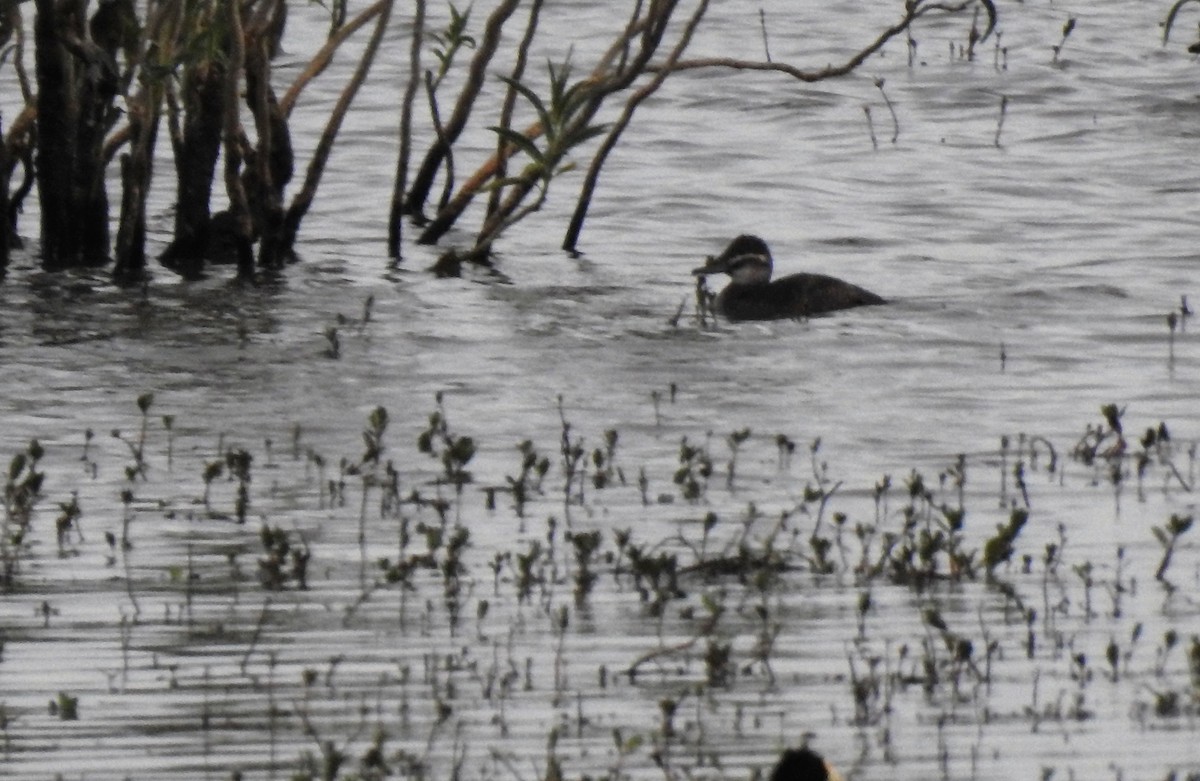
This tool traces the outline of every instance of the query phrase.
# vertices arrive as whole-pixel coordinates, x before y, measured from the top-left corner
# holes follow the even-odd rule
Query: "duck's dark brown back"
[[[764,285],[745,285],[729,284],[717,297],[717,311],[731,321],[750,320],[763,320],[808,317],[860,306],[884,304],[885,299],[858,286],[830,276],[820,274],[800,273],[783,277]]]

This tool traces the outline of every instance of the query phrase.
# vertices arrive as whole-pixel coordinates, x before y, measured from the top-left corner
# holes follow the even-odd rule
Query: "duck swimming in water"
[[[808,273],[793,274],[772,281],[773,260],[767,245],[761,238],[751,235],[741,235],[734,239],[718,257],[709,257],[706,264],[692,271],[694,277],[722,273],[730,275],[731,281],[716,297],[715,311],[730,321],[802,318],[853,307],[886,303],[883,298],[858,286],[827,275]]]
[[[817,753],[806,747],[798,749],[791,749],[784,751],[779,760],[770,774],[769,781],[841,781],[840,775]]]

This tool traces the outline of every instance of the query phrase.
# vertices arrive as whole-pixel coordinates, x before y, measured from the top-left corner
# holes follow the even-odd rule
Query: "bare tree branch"
[[[932,11],[939,11],[952,14],[960,12],[979,1],[989,12],[989,24],[979,39],[980,43],[991,34],[995,25],[995,10],[991,0],[964,0],[958,3],[914,3],[909,1],[903,19],[882,31],[875,40],[840,65],[829,65],[817,70],[805,70],[784,62],[747,60],[723,57],[694,59],[679,61],[673,64],[649,65],[646,70],[656,72],[665,69],[674,72],[704,68],[724,68],[738,70],[776,71],[803,82],[816,82],[845,75],[857,69],[862,63],[881,49],[893,38],[909,29],[917,19]]]

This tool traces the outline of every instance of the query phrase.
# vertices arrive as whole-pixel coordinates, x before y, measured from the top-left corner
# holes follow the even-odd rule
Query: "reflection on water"
[[[1063,478],[1029,470],[1032,511],[1010,574],[1047,644],[1027,660],[1025,626],[998,589],[975,581],[922,594],[883,585],[871,589],[870,644],[855,644],[861,585],[851,572],[816,578],[802,555],[815,517],[790,518],[792,563],[769,608],[780,624],[771,683],[752,659],[758,631],[751,592],[735,581],[689,582],[690,596],[652,621],[629,583],[604,578],[587,607],[574,607],[566,547],[552,600],[514,605],[511,565],[496,597],[489,564],[497,551],[528,551],[561,508],[558,395],[589,452],[615,427],[627,486],[590,495],[571,520],[575,530],[634,528],[638,539],[692,552],[710,508],[730,536],[752,500],[768,520],[796,507],[811,476],[807,445],[817,438],[851,525],[874,518],[872,485],[893,474],[892,522],[899,523],[903,478],[916,466],[932,485],[960,452],[968,454],[968,537],[977,549],[1009,515],[997,500],[1001,480],[1017,496],[999,438],[1044,435],[1064,457],[1103,404],[1127,405],[1128,434],[1167,421],[1181,469],[1200,431],[1197,326],[1188,321],[1170,344],[1165,315],[1194,289],[1196,64],[1178,47],[1160,48],[1161,7],[1113,0],[1090,4],[1055,65],[1050,64],[1068,9],[1034,2],[1001,8],[1003,57],[988,48],[975,63],[948,59],[948,41],[963,38],[961,21],[918,27],[919,65],[909,70],[901,41],[846,79],[807,86],[766,74],[684,73],[643,108],[605,172],[576,261],[556,251],[578,179],[557,180],[550,203],[500,244],[507,279],[431,280],[432,249],[410,247],[403,268],[387,272],[382,239],[394,149],[397,64],[385,62],[363,93],[305,229],[304,260],[272,284],[243,289],[220,275],[186,286],[163,272],[143,292],[112,289],[102,274],[42,275],[22,256],[0,289],[1,451],[11,458],[34,435],[46,445],[47,488],[17,593],[5,595],[0,690],[5,777],[224,777],[236,766],[252,777],[285,777],[300,753],[353,738],[356,758],[384,723],[390,751],[432,761],[431,777],[446,777],[458,756],[468,776],[542,778],[551,724],[564,727],[558,749],[568,776],[621,771],[659,779],[649,746],[614,749],[613,728],[652,739],[661,728],[660,699],[681,698],[668,772],[742,778],[807,729],[852,777],[1161,777],[1198,771],[1194,701],[1177,717],[1154,714],[1165,693],[1189,690],[1186,650],[1197,625],[1197,548],[1185,535],[1172,565],[1178,591],[1168,596],[1152,579],[1161,548],[1149,529],[1195,511],[1193,497],[1158,468],[1142,502],[1128,484],[1117,502],[1103,472],[1072,463]],[[442,389],[455,429],[478,441],[477,481],[498,486],[519,467],[515,446],[527,437],[556,462],[546,493],[521,520],[468,487],[463,518],[471,530],[470,591],[462,627],[450,633],[438,575],[423,579],[401,632],[396,589],[383,589],[343,619],[360,597],[359,482],[348,479],[347,507],[332,509],[320,483],[361,452],[363,420],[376,404],[392,412],[389,440],[406,488],[426,491],[436,465],[411,447]],[[778,274],[812,270],[856,280],[895,303],[823,319],[700,329],[666,323],[693,290],[688,270],[742,231],[763,235],[775,250]],[[916,682],[891,694],[889,717],[857,725],[848,677],[874,654],[905,674],[936,636],[920,618],[932,603],[975,645],[976,661],[997,640],[992,685],[955,693],[946,676],[928,693]],[[807,9],[765,6],[775,58],[818,66],[838,59],[895,16],[865,4]],[[644,653],[695,636],[699,595],[726,590],[729,640],[746,672],[710,698],[689,688],[705,675],[701,651],[677,654],[632,682],[616,673]],[[199,519],[203,466],[234,445],[255,454],[251,524]],[[311,592],[267,593],[256,583],[262,519],[312,546]],[[153,462],[128,511],[119,500],[130,448],[108,433],[138,431],[135,397],[149,389],[174,421],[175,466],[166,470],[162,421],[152,419]],[[756,9],[717,9],[695,52],[758,56],[762,38]],[[710,445],[718,470],[704,503],[687,504],[672,481],[681,437]],[[52,523],[74,490],[83,508],[81,555],[58,558]],[[585,18],[547,23],[544,56],[586,58]],[[724,488],[727,433],[749,426],[736,492]],[[397,525],[371,514],[367,561],[393,554]],[[58,721],[45,707],[61,691],[80,698],[80,720]],[[1060,543],[1067,535],[1059,579],[1043,579],[1046,545]],[[290,458],[293,423],[326,467]],[[133,513],[131,555],[106,545]],[[1114,680],[1104,659],[1110,641],[1131,658]],[[776,434],[799,444],[792,465],[780,472]],[[214,501],[228,514],[235,484],[222,477]],[[96,477],[77,462],[90,428]],[[862,106],[870,105],[880,148],[873,151]],[[647,508],[635,483],[644,465],[651,481]],[[897,107],[897,143],[879,88]],[[126,579],[137,585],[141,610],[135,621]],[[566,633],[554,630],[558,606],[570,609]],[[995,142],[1002,95],[1009,99],[998,146]],[[1166,629],[1179,629],[1179,645],[1164,651]],[[170,193],[160,187],[156,208],[167,215]],[[325,357],[336,328],[340,358]],[[439,726],[437,702],[453,710]]]

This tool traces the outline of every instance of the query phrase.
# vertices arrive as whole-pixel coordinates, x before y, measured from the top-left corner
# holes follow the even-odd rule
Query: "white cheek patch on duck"
[[[760,284],[769,282],[771,276],[772,266],[770,257],[762,254],[744,254],[731,259],[726,263],[726,272],[735,284]]]

